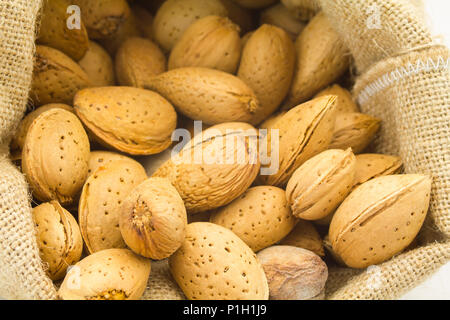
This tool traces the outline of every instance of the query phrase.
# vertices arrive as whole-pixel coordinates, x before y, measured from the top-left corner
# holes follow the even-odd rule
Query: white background
[[[402,299],[441,299],[450,300],[450,262],[447,265],[443,267],[434,275],[428,280],[418,287],[407,293]],[[435,35],[443,37],[443,41],[450,47],[450,0],[424,0],[429,21],[428,22]]]

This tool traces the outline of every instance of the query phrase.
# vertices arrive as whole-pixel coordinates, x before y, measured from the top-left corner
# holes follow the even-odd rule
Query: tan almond
[[[35,224],[36,228],[39,251],[42,261],[48,264],[47,275],[53,280],[59,280],[65,276],[67,268],[80,260],[83,248],[83,242],[79,227],[74,217],[56,201],[41,204],[32,210],[33,220]]]
[[[360,112],[359,108],[353,100],[351,93],[347,90],[336,84],[335,84],[318,93],[315,97],[319,97],[329,95],[333,95],[337,96],[336,113],[349,113]]]
[[[286,199],[284,190],[276,187],[268,186],[257,186],[249,189],[241,196],[228,205],[219,209],[211,215],[210,222],[220,225],[231,230],[238,236],[255,252],[270,246],[276,243],[285,237],[295,226],[296,220],[292,214]]]
[[[404,249],[411,243],[418,233],[426,216],[430,202],[431,180],[428,176],[417,174],[410,174],[406,175],[391,175],[375,178],[361,185],[350,194],[337,210],[332,220],[329,231],[329,237],[333,249],[346,265],[353,268],[363,268],[386,261]]]
[[[252,123],[259,123],[265,119],[278,109],[288,92],[293,78],[295,62],[295,49],[293,44],[287,33],[283,29],[269,25],[263,25],[256,30],[248,40],[243,50],[242,57],[237,75],[241,79],[253,90],[261,106],[260,110],[256,113],[252,120]]]
[[[129,250],[125,249],[110,249],[95,253],[85,258],[76,264],[74,268],[70,269],[58,291],[58,296],[64,300],[136,300],[140,299],[146,288],[151,269],[150,260],[140,257]]]
[[[143,88],[145,84],[147,84],[153,76],[160,74],[166,71],[166,58],[158,46],[148,39],[137,37],[132,37],[123,42],[123,44],[118,49],[115,60],[115,68],[119,84],[123,86],[129,86]]]
[[[350,148],[345,151],[341,150],[327,150],[315,156],[307,161],[295,171],[287,185],[286,191],[286,195],[294,216],[307,220],[315,220],[323,218],[330,214],[334,211],[350,192],[354,182],[356,159]]]
[[[262,265],[268,281],[271,300],[305,300],[314,299],[324,290],[326,281],[328,277],[328,268],[321,258],[312,252],[301,248],[290,246],[273,246],[260,251],[257,255],[257,259]]]
[[[252,250],[237,236],[230,230],[215,224],[204,222],[188,224],[185,240],[179,250],[169,258],[169,264],[172,275],[189,300],[214,300],[218,299],[233,300],[267,300],[269,296],[269,289],[263,269]]]
[[[356,163],[355,180],[354,187],[357,187],[365,182],[377,177],[381,176],[390,175],[398,173],[401,169],[403,164],[400,157],[380,154],[361,154],[356,156]]]
[[[318,13],[309,23],[297,39],[295,44],[297,55],[297,62],[293,81],[286,103],[287,106],[294,106],[308,100],[324,88],[329,85],[341,76],[349,68],[350,55],[346,47],[341,39],[327,19],[324,13]]]
[[[32,190],[34,197],[41,201],[57,200],[63,205],[70,205],[76,200],[88,174],[88,164],[90,149],[88,137],[81,123],[73,113],[59,108],[53,108],[39,115],[32,123],[29,128],[24,145],[22,155],[22,169]]]
[[[139,30],[142,35],[148,39],[152,39],[153,35],[153,27],[152,29],[153,21],[153,17],[152,15],[147,9],[136,3],[133,3],[131,6],[132,14],[136,20],[136,23]]]
[[[225,123],[208,128],[201,134],[196,136],[178,153],[160,167],[152,176],[168,178],[178,191],[183,199],[188,213],[197,213],[217,208],[228,204],[246,191],[258,174],[260,166],[257,148],[257,132],[252,126],[245,123]]]
[[[168,66],[169,70],[177,68],[188,67],[202,67],[220,70],[226,72],[233,74],[236,72],[241,56],[241,42],[239,34],[239,27],[225,17],[217,16],[208,16],[198,20],[188,27],[171,51]]]
[[[86,73],[91,81],[95,86],[109,86],[115,84],[115,76],[114,65],[111,56],[101,46],[94,42],[90,41],[88,50],[84,56],[79,62],[79,64]]]
[[[41,114],[44,112],[54,108],[59,108],[75,113],[72,107],[68,105],[62,104],[49,104],[40,107],[27,114],[21,121],[17,130],[11,142],[10,147],[11,151],[11,155],[13,159],[20,159],[23,147],[29,128],[34,120]]]
[[[177,115],[171,104],[157,93],[147,90],[129,87],[101,87],[80,90],[74,98],[74,107],[77,114],[86,126],[102,144],[120,151],[135,155],[146,155],[158,153],[168,148],[172,143],[171,139],[172,131],[176,129]]]
[[[124,200],[133,189],[147,178],[144,168],[139,164],[121,160],[117,160],[103,166],[96,170],[87,180],[82,190],[79,203],[78,213],[81,232],[88,251],[90,253],[112,248],[125,248],[125,243],[120,232],[119,224],[120,208]]]
[[[134,165],[138,165],[140,163],[135,160],[131,158],[118,153],[107,151],[91,151],[89,159],[88,168],[88,174],[89,176],[94,173],[97,169],[110,163],[118,160],[127,161],[133,163]]]
[[[235,2],[239,5],[245,8],[255,9],[259,9],[264,8],[273,4],[277,2],[277,0],[232,0]]]
[[[162,5],[157,12],[153,22],[153,37],[158,44],[166,51],[170,51],[188,27],[194,22],[199,19],[210,15],[225,16],[227,15],[227,10],[221,2],[220,0],[167,0]]]
[[[89,41],[86,29],[83,21],[79,21],[79,27],[69,29],[69,22],[71,22],[71,15],[68,10],[71,3],[66,0],[54,0],[50,1],[45,1],[43,4],[42,13],[40,21],[39,33],[36,40],[38,44],[46,45],[61,51],[76,61],[80,60],[85,54],[89,46]]]
[[[177,191],[166,178],[149,178],[132,190],[121,206],[119,220],[121,233],[126,244],[135,252],[143,256],[156,260],[164,259],[172,255],[182,244],[184,240],[186,232],[187,219],[186,210],[183,201]]]
[[[290,38],[295,41],[298,36],[302,31],[306,25],[305,23],[296,19],[292,12],[288,9],[282,4],[278,3],[262,11],[260,15],[260,24],[268,24],[276,26],[283,29],[288,33]]]
[[[130,15],[130,9],[126,0],[98,0],[94,1],[88,0],[73,0],[72,2],[80,7],[82,20],[85,23],[88,33],[90,39],[98,39],[111,38],[116,35],[121,25],[127,20]]]
[[[257,98],[252,89],[236,76],[220,71],[212,69],[196,67],[182,68],[174,69],[154,77],[146,87],[159,93],[167,99],[176,107],[179,112],[192,119],[201,120],[207,124],[217,124],[227,122],[247,122],[254,123],[255,115],[259,114],[261,109]]]
[[[74,61],[69,57],[60,51],[46,46],[38,45],[36,49],[33,73],[32,85],[30,95],[34,105],[39,106],[52,103],[62,103],[71,105],[76,92],[84,88],[92,86],[92,83],[84,70]]]
[[[330,149],[343,149],[352,148],[353,152],[356,154],[363,152],[366,148],[373,140],[381,125],[381,120],[365,114],[359,113],[346,113],[344,114],[338,114],[336,117],[335,130],[334,128],[333,138],[329,146]]]
[[[228,12],[228,18],[239,26],[242,34],[243,34],[255,29],[257,24],[256,21],[255,13],[253,10],[239,6],[234,0],[220,0],[225,7]]]
[[[271,121],[271,126],[266,128],[268,131],[268,136],[267,143],[268,155],[272,160],[268,167],[275,167],[278,163],[278,171],[271,175],[260,175],[259,179],[263,184],[281,187],[285,186],[295,170],[312,157],[327,149],[331,140],[335,121],[335,108],[336,96],[325,96],[310,101],[294,108],[281,116],[275,121]],[[274,152],[278,151],[278,162],[272,151],[272,144],[274,144]],[[278,145],[271,140],[279,135]]]
[[[320,6],[318,0],[281,0],[281,3],[298,19],[302,21],[307,21],[314,17],[320,10]]]
[[[305,249],[313,252],[321,257],[325,256],[323,243],[321,238],[319,234],[314,225],[310,222],[302,219],[298,219],[296,225],[292,231],[284,238],[278,243],[281,245],[285,245],[292,246]]]

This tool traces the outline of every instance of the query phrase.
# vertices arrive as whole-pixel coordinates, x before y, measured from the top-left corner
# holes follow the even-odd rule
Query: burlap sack
[[[384,119],[383,128],[375,144],[377,151],[400,155],[404,159],[406,172],[420,172],[432,175],[434,180],[429,218],[421,232],[422,246],[401,254],[382,264],[365,270],[331,269],[327,289],[327,299],[392,299],[397,298],[420,283],[450,259],[449,224],[450,215],[449,210],[450,172],[449,135],[450,75],[448,67],[449,49],[435,45],[420,15],[409,0],[318,0],[320,5],[342,36],[354,56],[357,69],[361,75],[355,84],[354,95],[363,111]],[[30,199],[24,178],[8,158],[8,142],[24,111],[31,79],[32,57],[36,23],[41,0],[1,0],[0,6],[0,146],[0,297],[12,299],[54,299],[56,294],[53,284],[45,275],[44,266],[39,258],[31,216]],[[166,261],[153,263],[153,270],[144,299],[184,299],[183,295],[170,276]]]

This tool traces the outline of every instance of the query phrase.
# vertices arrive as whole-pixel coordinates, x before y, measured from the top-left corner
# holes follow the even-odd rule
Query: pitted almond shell
[[[18,128],[11,142],[10,149],[11,147],[11,155],[13,160],[20,159],[23,147],[29,128],[34,120],[41,114],[44,112],[54,108],[60,108],[74,113],[73,107],[63,104],[49,104],[40,107],[33,111],[29,113],[24,117],[20,123]]]
[[[114,65],[111,57],[105,49],[95,42],[89,40],[89,48],[83,58],[78,62],[81,67],[86,73],[91,80],[94,86],[110,86],[115,84],[115,76]]]
[[[281,187],[285,186],[295,170],[301,166],[305,161],[327,149],[331,140],[335,122],[335,110],[336,96],[324,96],[310,101],[294,108],[281,116],[275,121],[271,121],[270,126],[267,126],[268,133],[267,146],[269,156],[272,157],[272,135],[277,133],[272,132],[272,129],[279,129],[279,171],[273,175],[259,176],[259,179],[263,184]]]
[[[323,12],[316,15],[309,23],[297,39],[295,44],[297,55],[297,61],[295,73],[291,88],[286,101],[287,106],[294,106],[308,100],[324,88],[332,83],[342,75],[349,68],[350,56],[349,51]]]
[[[260,17],[260,24],[268,24],[276,26],[286,31],[291,39],[294,41],[307,24],[295,18],[291,11],[282,4],[278,3],[268,8],[261,12]]]
[[[332,220],[329,231],[329,236],[333,249],[349,267],[358,268],[364,268],[370,265],[378,264],[387,260],[404,249],[413,241],[420,229],[426,216],[430,200],[431,180],[428,176],[417,174],[409,174],[405,175],[391,175],[379,177],[362,184],[350,194],[337,210]]]
[[[355,183],[354,188],[360,185],[365,182],[377,177],[381,176],[390,175],[398,173],[401,169],[403,164],[400,157],[380,154],[360,154],[356,156],[356,160]]]
[[[322,240],[319,234],[314,225],[310,222],[302,219],[298,219],[296,225],[290,233],[278,243],[281,245],[293,246],[305,249],[313,252],[322,258],[325,255]]]
[[[59,50],[63,52],[76,61],[79,61],[85,54],[89,46],[89,41],[86,29],[83,21],[80,21],[80,26],[77,28],[69,29],[68,24],[71,14],[67,12],[68,8],[71,4],[68,0],[53,0],[44,2],[42,12],[42,17],[40,20],[40,24],[39,33],[37,39],[37,43],[49,46]]]
[[[241,42],[239,32],[239,27],[225,17],[217,16],[207,16],[193,23],[184,33],[171,51],[168,66],[169,70],[177,68],[188,67],[202,67],[220,70],[231,74],[235,73],[240,61],[241,53]]]
[[[74,107],[77,114],[86,126],[102,144],[133,155],[146,155],[158,153],[169,147],[172,143],[171,139],[172,131],[176,129],[177,115],[171,104],[157,93],[147,90],[129,87],[101,87],[99,88],[90,88],[79,91],[74,100]]]
[[[356,154],[363,152],[366,147],[371,143],[379,129],[381,124],[381,120],[365,114],[359,113],[346,113],[336,115],[336,122],[332,140],[329,147],[331,149],[343,149],[352,148],[353,152]]]
[[[107,164],[96,170],[87,180],[83,188],[80,199],[78,213],[81,232],[88,251],[90,253],[112,248],[125,248],[125,243],[120,232],[119,222],[120,210],[122,204],[124,200],[133,189],[147,178],[145,170],[140,164],[122,160],[118,160]]]
[[[58,292],[58,296],[64,300],[136,300],[140,299],[146,288],[151,269],[150,260],[146,259],[135,254],[127,249],[108,249],[90,255],[79,262],[68,272]]]
[[[91,151],[88,166],[88,172],[89,176],[94,173],[97,169],[110,163],[114,161],[121,160],[131,162],[134,166],[138,166],[140,164],[136,160],[118,153],[107,151]]]
[[[167,99],[176,107],[179,112],[192,119],[201,120],[207,124],[215,124],[234,121],[254,123],[254,117],[262,110],[255,94],[252,89],[237,77],[222,71],[212,69],[196,67],[181,68],[174,69],[159,75],[152,78],[147,87],[159,93]]]
[[[159,8],[155,16],[153,23],[153,37],[158,44],[167,52],[171,51],[182,35],[191,24],[203,17],[213,15],[226,17],[228,12],[220,0],[167,0]]]
[[[126,0],[98,0],[94,1],[88,0],[73,0],[72,3],[79,6],[81,10],[81,17],[86,26],[88,33],[90,39],[98,39],[113,38],[117,33],[121,25],[127,20],[130,15],[130,9]]]
[[[286,190],[286,195],[294,216],[307,220],[317,220],[325,217],[334,211],[350,192],[354,182],[356,159],[350,148],[345,151],[341,150],[327,150],[315,156],[307,161],[299,168],[294,173],[288,183]]]
[[[319,97],[329,95],[333,95],[337,96],[336,109],[336,113],[358,113],[361,111],[357,105],[353,100],[351,93],[347,90],[336,84],[335,84],[318,93],[315,97]]]
[[[241,196],[228,205],[219,209],[211,215],[210,222],[220,225],[231,230],[238,236],[255,252],[270,246],[276,243],[285,237],[295,226],[296,220],[292,214],[286,199],[284,190],[276,187],[268,186],[257,186],[249,189]]]
[[[184,202],[188,213],[196,213],[214,209],[229,203],[245,192],[252,183],[258,173],[260,165],[257,147],[257,132],[251,125],[244,123],[224,123],[210,128],[195,136],[177,155],[166,162],[152,176],[168,178],[178,191]]]
[[[237,75],[241,79],[254,91],[261,106],[260,110],[253,118],[252,123],[259,123],[277,110],[284,99],[290,88],[294,72],[295,62],[295,49],[292,41],[284,30],[280,28],[266,24],[258,28],[249,38],[243,50],[241,61]]]
[[[162,73],[166,71],[166,57],[158,46],[154,43],[151,40],[139,37],[133,37],[124,41],[117,51],[115,58],[115,70],[117,75],[118,83],[123,86],[129,86],[143,88],[150,80],[154,76]]]
[[[204,222],[196,222],[188,225],[185,239],[181,247],[169,259],[169,264],[172,275],[189,300],[213,300],[217,299],[232,300],[267,300],[269,295],[267,280],[262,267],[253,251],[237,236],[230,230],[215,224]]]
[[[58,200],[62,205],[70,205],[76,200],[88,174],[88,164],[90,149],[88,137],[79,119],[71,112],[58,108],[53,108],[39,115],[32,123],[28,131],[22,153],[22,169],[32,190],[33,196],[42,201]]]
[[[154,177],[148,179],[132,190],[121,206],[119,220],[121,233],[126,244],[135,252],[145,257],[157,260],[165,259],[174,253],[182,244],[184,240],[186,231],[187,219],[186,210],[183,201],[177,191],[167,179]]]
[[[36,49],[33,73],[32,85],[30,95],[34,105],[39,106],[52,103],[62,103],[71,105],[76,92],[84,88],[92,86],[92,83],[84,70],[74,61],[71,58],[60,51],[43,45],[37,45]]]
[[[32,210],[33,220],[36,226],[38,245],[41,259],[48,264],[47,275],[54,281],[63,278],[68,267],[79,261],[81,257],[83,246],[83,242],[79,227],[73,216],[56,201],[41,204]]]

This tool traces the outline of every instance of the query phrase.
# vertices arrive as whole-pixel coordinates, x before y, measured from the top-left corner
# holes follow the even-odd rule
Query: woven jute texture
[[[402,253],[380,265],[361,270],[342,268],[330,268],[326,291],[327,299],[395,299],[419,284],[450,259],[449,199],[450,177],[449,131],[450,77],[448,66],[449,50],[435,45],[423,21],[423,16],[413,4],[419,0],[318,0],[318,3],[352,52],[359,75],[353,93],[362,110],[383,120],[383,127],[373,146],[375,151],[401,155],[404,161],[406,172],[426,173],[433,177],[432,201],[428,218],[420,234],[420,246]],[[45,265],[40,261],[32,222],[29,192],[23,176],[8,158],[7,146],[12,134],[24,112],[31,79],[35,30],[41,0],[1,0],[0,8],[0,143],[0,297],[12,299],[55,299],[56,293],[53,284],[45,275]],[[152,262],[152,272],[143,299],[185,299],[184,295],[173,280],[166,261]]]

